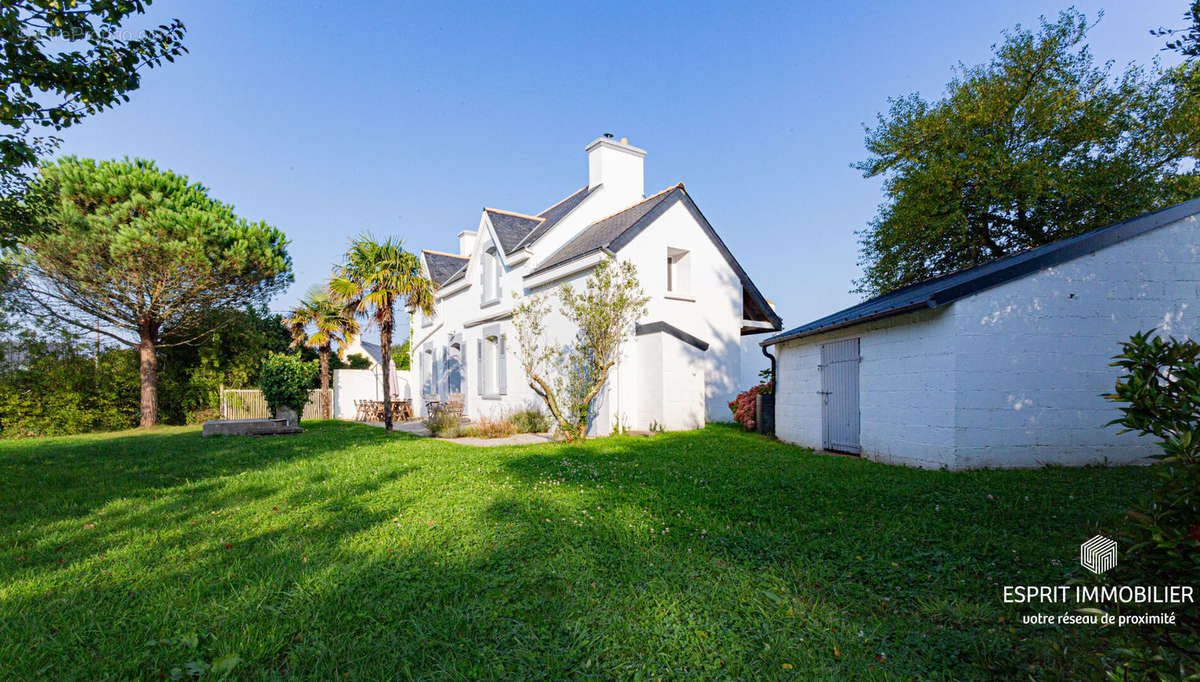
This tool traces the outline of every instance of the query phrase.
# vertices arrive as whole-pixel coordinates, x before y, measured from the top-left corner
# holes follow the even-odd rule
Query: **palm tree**
[[[392,336],[395,322],[395,306],[398,302],[421,309],[426,314],[432,314],[433,302],[433,284],[421,274],[420,262],[416,256],[404,250],[400,241],[389,238],[381,242],[368,234],[354,238],[343,264],[335,268],[335,275],[329,284],[330,291],[348,314],[373,320],[380,328],[383,372],[384,412],[385,429],[389,434],[392,429],[391,392],[390,380]]]
[[[309,289],[299,303],[283,321],[293,336],[292,347],[302,345],[318,350],[320,364],[321,413],[323,418],[332,419],[332,403],[330,393],[330,357],[332,344],[337,343],[342,350],[358,332],[358,322],[333,300],[327,288],[317,285]],[[314,334],[307,333],[310,326],[315,328]]]

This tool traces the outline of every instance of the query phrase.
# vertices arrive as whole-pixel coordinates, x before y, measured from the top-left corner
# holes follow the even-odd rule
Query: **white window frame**
[[[666,262],[666,293],[667,297],[685,300],[691,300],[691,260],[689,251],[668,246]]]
[[[481,308],[498,303],[500,299],[500,288],[501,266],[497,250],[494,244],[483,251],[481,266],[482,270],[481,279],[482,286],[481,299]]]

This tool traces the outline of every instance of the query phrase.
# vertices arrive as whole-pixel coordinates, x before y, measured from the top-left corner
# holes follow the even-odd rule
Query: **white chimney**
[[[458,233],[459,243],[459,255],[464,256],[470,256],[473,251],[478,232],[469,230],[463,230]]]
[[[629,144],[626,137],[618,141],[607,135],[590,143],[586,148],[589,158],[589,188],[604,184],[604,193],[618,198],[626,205],[639,201],[644,195],[644,165],[643,160],[646,152]]]

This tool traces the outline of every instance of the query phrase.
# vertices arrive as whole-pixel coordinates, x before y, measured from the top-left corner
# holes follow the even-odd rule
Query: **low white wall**
[[[334,419],[354,419],[356,415],[355,400],[383,400],[382,376],[377,370],[365,369],[340,369],[334,370],[332,382],[333,392]],[[400,372],[397,386],[392,388],[393,394],[403,398],[412,397],[409,389],[407,371]]]

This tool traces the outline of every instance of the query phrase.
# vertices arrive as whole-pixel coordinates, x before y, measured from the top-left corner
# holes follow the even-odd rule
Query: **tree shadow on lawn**
[[[198,427],[165,428],[161,431],[133,431],[72,437],[0,441],[0,528],[25,522],[44,523],[89,513],[112,500],[144,495],[200,480],[247,473],[283,463],[310,459],[356,447],[380,445],[389,439],[377,428],[340,422],[306,423],[307,431],[295,436],[269,437],[242,436],[202,438]],[[416,440],[411,435],[399,434],[390,437],[395,441]]]
[[[140,485],[109,483],[95,537],[70,533],[85,518],[49,510],[41,523],[58,522],[38,544],[39,560],[0,587],[0,677],[45,669],[68,676],[149,677],[193,661],[235,654],[244,659],[236,674],[247,677],[626,677],[638,675],[729,677],[976,677],[1028,674],[1032,654],[999,624],[1001,584],[1039,577],[1057,581],[1070,566],[1051,567],[1047,560],[1093,521],[1116,513],[1136,485],[1115,470],[953,473],[916,471],[822,456],[731,430],[707,432],[492,450],[432,444],[402,461],[379,449],[384,435],[330,426],[330,444],[281,445],[269,456],[227,453],[247,466],[213,460],[191,482],[168,482],[139,497]],[[43,555],[64,540],[74,556],[59,569]],[[1057,513],[1064,530],[1042,529],[1033,520]],[[1048,505],[1068,490],[1077,497],[1061,510]],[[5,547],[0,560],[11,571],[15,553]],[[268,473],[254,457],[285,466]],[[434,474],[425,465],[435,459],[445,467]],[[149,471],[143,480],[174,481]]]
[[[706,572],[695,579],[706,585],[740,574],[773,602],[826,606],[820,626],[836,620],[842,655],[857,652],[869,666],[873,651],[885,651],[890,663],[884,669],[903,669],[907,675],[937,676],[952,668],[958,676],[1029,673],[1011,649],[1021,636],[1102,647],[1103,641],[1080,629],[1006,632],[1028,609],[1003,604],[1003,585],[1065,583],[1077,569],[1078,546],[1102,525],[1110,526],[1154,477],[1147,467],[948,472],[894,467],[857,459],[820,456],[802,449],[731,429],[717,442],[701,433],[663,434],[650,440],[619,438],[513,458],[505,468],[529,483],[576,489],[581,500],[605,510],[622,509],[633,544],[648,537],[675,549],[663,566],[699,560]],[[797,626],[809,643],[821,640],[820,627]],[[1035,656],[1058,656],[1033,641],[1039,651],[1025,650],[1026,664]]]

